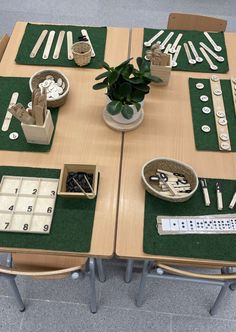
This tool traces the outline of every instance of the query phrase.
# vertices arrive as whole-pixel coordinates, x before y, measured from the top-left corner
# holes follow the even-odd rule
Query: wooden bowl
[[[147,162],[143,167],[141,174],[142,179],[145,189],[151,194],[159,198],[172,202],[184,202],[191,198],[197,189],[199,181],[196,173],[191,166],[179,161],[173,159],[163,158],[157,158]],[[156,174],[157,169],[165,170],[170,172],[183,174],[190,185],[192,189],[190,193],[183,193],[180,195],[170,196],[166,196],[161,190],[156,182],[150,181],[149,177]]]
[[[59,95],[59,97],[55,98],[47,98],[47,105],[50,109],[50,107],[55,108],[61,106],[65,103],[67,96],[69,92],[70,84],[69,86],[69,81],[65,75],[61,72],[56,70],[49,69],[47,70],[42,70],[37,72],[33,75],[31,77],[29,81],[29,84],[31,92],[36,88],[38,88],[39,83],[43,82],[46,78],[49,75],[53,76],[55,81],[57,81],[60,77],[62,80],[63,83],[64,81],[65,86],[63,94]]]

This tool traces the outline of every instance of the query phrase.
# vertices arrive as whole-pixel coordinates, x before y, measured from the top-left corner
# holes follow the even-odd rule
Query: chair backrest
[[[170,13],[168,21],[167,29],[174,30],[187,30],[208,31],[212,31],[217,32],[224,31],[226,30],[227,22],[226,20],[212,17],[198,15],[185,13]]]
[[[9,36],[6,34],[0,38],[0,62],[2,58],[2,57],[7,46],[9,40]]]
[[[15,253],[13,256],[14,268],[5,267],[0,264],[0,273],[13,275],[26,276],[30,276],[34,278],[56,279],[60,278],[64,278],[68,276],[72,272],[77,271],[83,269],[87,261],[87,257],[69,256],[58,256],[49,254],[45,255],[39,254],[28,254]]]

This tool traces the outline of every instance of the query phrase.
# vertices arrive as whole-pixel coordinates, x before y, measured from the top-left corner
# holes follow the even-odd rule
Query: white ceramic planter
[[[142,101],[141,103],[140,101],[141,107],[139,111],[138,112],[135,106],[136,105],[129,105],[133,110],[134,112],[133,117],[130,119],[128,119],[124,118],[122,114],[120,113],[116,115],[113,115],[109,114],[113,120],[117,122],[117,123],[126,124],[130,124],[138,120],[141,116],[141,111],[143,107],[144,101]],[[110,101],[110,99],[108,99],[107,102],[108,104]]]

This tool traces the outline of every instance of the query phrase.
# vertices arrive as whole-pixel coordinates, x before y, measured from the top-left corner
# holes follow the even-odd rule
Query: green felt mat
[[[189,84],[190,94],[192,114],[196,150],[202,150],[219,151],[218,141],[213,108],[212,93],[211,94],[210,79],[197,79],[189,78]],[[232,151],[236,151],[236,120],[232,93],[230,80],[220,80],[224,103],[226,116],[228,123],[228,129],[231,143],[231,147]],[[206,125],[210,126],[211,130],[209,133],[206,133],[201,130],[202,125]],[[205,106],[211,107],[211,112],[208,114],[204,114],[201,109]],[[206,95],[210,98],[207,102],[203,102],[199,99],[201,95]],[[196,88],[197,83],[204,83],[204,88],[200,90]]]
[[[0,247],[8,247],[34,249],[40,249],[73,252],[88,252],[90,249],[95,209],[96,205],[96,198],[92,200],[72,198],[62,198],[61,196],[57,196],[54,213],[50,234],[10,233],[0,232]],[[2,166],[0,169],[0,178],[4,175],[35,177],[59,178],[60,174],[60,170],[56,169],[47,169],[35,168]]]
[[[177,62],[178,63],[177,67],[173,67],[172,70],[179,71],[204,72],[212,72],[205,58],[203,62],[192,65],[188,63],[183,44],[190,40],[192,41],[200,57],[204,58],[201,52],[198,47],[200,47],[199,42],[203,42],[210,48],[214,51],[212,46],[202,32],[195,31],[177,30],[173,30],[174,34],[168,43],[173,43],[180,32],[184,34],[180,41],[178,45],[182,45],[180,53],[178,57]],[[225,44],[224,34],[225,33],[221,32],[216,33],[209,33],[213,39],[218,45],[222,47],[222,52],[214,52],[219,55],[224,57],[225,61],[220,63],[216,60],[210,55],[214,64],[218,65],[218,70],[215,72],[222,73],[226,73],[229,69],[227,57],[227,52]],[[144,28],[144,41],[147,41],[153,37],[161,29],[152,29]],[[164,30],[165,32],[157,39],[162,42],[164,40],[171,30]],[[149,49],[143,45],[143,55],[145,55],[145,51]]]
[[[79,41],[78,38],[81,34],[81,29],[86,29],[90,38],[92,44],[96,55],[86,67],[91,68],[101,68],[104,60],[105,47],[106,43],[106,37],[107,31],[106,27],[86,27],[82,26],[60,25],[44,25],[32,24],[28,23],[26,27],[25,32],[23,37],[15,60],[17,64],[36,65],[54,66],[73,67],[78,67],[73,60],[67,60],[67,39],[65,33],[59,59],[53,59],[53,55],[59,33],[61,31],[72,31],[73,37],[73,42]],[[48,33],[41,46],[35,58],[30,58],[29,56],[42,31],[46,29]],[[42,59],[42,57],[49,33],[52,29],[56,32],[54,37],[53,42],[48,59]]]
[[[236,213],[236,206],[233,210],[228,208],[230,202],[236,189],[236,181],[231,180],[207,179],[208,187],[211,203],[210,207],[205,207],[202,191],[200,187],[189,201],[181,203],[171,203],[155,197],[146,192],[145,197],[144,235],[143,244],[143,249],[145,253],[155,255],[163,255],[179,257],[184,257],[204,259],[210,259],[230,261],[236,261],[236,234],[231,234],[225,235],[221,234],[217,235],[197,235],[193,234],[189,235],[158,235],[156,227],[156,219],[157,215],[182,216],[186,216],[220,214],[229,214]],[[215,185],[218,181],[222,186],[222,192],[224,207],[222,211],[217,211],[216,192]]]
[[[19,96],[17,102],[21,103],[26,109],[28,104],[31,100],[31,92],[29,86],[29,78],[5,77],[0,77],[0,128],[1,128],[3,123],[10,100],[13,92],[18,92]],[[49,151],[53,142],[53,136],[49,145],[34,144],[30,144],[26,141],[21,125],[20,121],[12,117],[10,125],[8,131],[5,132],[0,129],[0,150],[20,151],[33,152],[45,152]],[[54,132],[55,134],[56,125],[58,114],[58,110],[59,109],[55,108],[51,110],[52,119],[54,124]],[[9,134],[16,131],[19,135],[18,139],[14,140],[10,140]]]

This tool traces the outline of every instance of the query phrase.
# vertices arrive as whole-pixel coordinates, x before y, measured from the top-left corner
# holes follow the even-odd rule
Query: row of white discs
[[[45,80],[38,85],[39,88],[45,88],[46,90],[47,95],[47,99],[56,99],[61,95],[64,93],[65,85],[65,84],[61,78],[58,78],[56,82],[54,78],[52,75],[48,75]]]
[[[221,144],[221,148],[224,150],[228,150],[230,146],[228,142],[229,138],[228,134],[224,133],[221,133],[219,137],[223,141]],[[218,123],[223,126],[227,125],[227,121],[225,117],[225,112],[221,111],[217,111],[216,115],[219,118]],[[210,126],[206,125],[203,125],[201,128],[203,132],[207,133],[211,131],[211,130]],[[203,113],[208,114],[211,112],[211,108],[209,107],[203,107],[202,110]],[[209,100],[208,96],[204,95],[202,95],[201,94],[200,99],[202,102],[206,102]],[[222,91],[220,89],[216,89],[212,92],[217,96],[222,95]],[[201,90],[202,89],[204,88],[204,84],[202,83],[197,83],[196,86],[196,88]],[[211,80],[216,82],[220,80],[219,79],[216,75],[211,76]],[[236,90],[236,78],[233,78],[232,81],[234,84]]]

